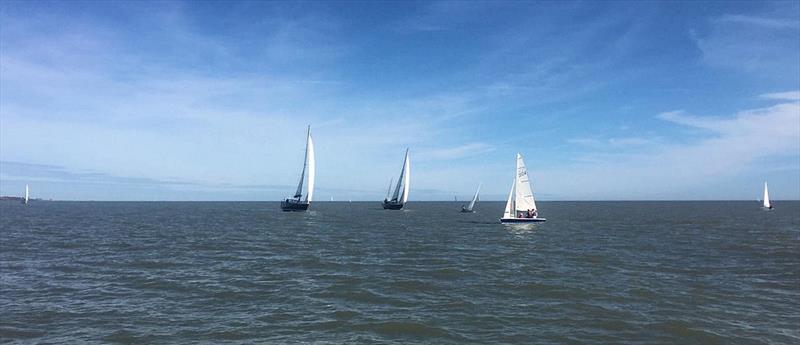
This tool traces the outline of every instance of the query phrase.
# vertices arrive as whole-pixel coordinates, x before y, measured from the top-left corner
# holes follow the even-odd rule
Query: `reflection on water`
[[[531,223],[506,223],[502,225],[505,226],[511,234],[518,235],[526,235],[535,231],[545,224]]]

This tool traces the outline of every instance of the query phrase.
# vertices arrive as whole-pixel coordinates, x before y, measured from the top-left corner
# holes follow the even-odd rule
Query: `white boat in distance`
[[[29,187],[26,183],[25,190],[25,195],[24,199],[23,204],[28,205],[29,203]]]
[[[532,191],[528,173],[521,154],[517,153],[516,158],[516,166],[515,175],[509,195],[503,216],[500,220],[503,223],[518,223],[543,222],[547,219],[538,217],[538,212]]]
[[[765,181],[764,186],[763,205],[762,205],[764,209],[770,210],[774,208],[773,207],[769,199],[768,189],[767,182],[766,183]]]
[[[410,177],[410,161],[408,149],[407,148],[405,155],[404,161],[400,176],[397,182],[394,192],[390,198],[389,192],[391,192],[391,179],[389,189],[387,192],[387,196],[382,203],[383,209],[396,210],[401,210],[408,201]]]
[[[479,184],[478,188],[476,191],[474,196],[468,205],[464,206],[462,205],[461,213],[474,213],[473,209],[475,204],[478,200],[479,198],[479,194],[482,184]]]
[[[310,132],[310,125],[308,125],[307,138],[304,163],[299,182],[296,192],[292,198],[288,198],[281,202],[281,209],[284,211],[306,211],[310,205],[313,196],[315,177],[315,159],[313,141]],[[305,185],[306,187],[305,194],[303,189],[304,185],[304,180],[307,180]]]

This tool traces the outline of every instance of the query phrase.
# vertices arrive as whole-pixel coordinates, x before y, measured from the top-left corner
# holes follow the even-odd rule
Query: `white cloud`
[[[800,101],[800,91],[790,91],[786,92],[772,93],[767,94],[763,94],[759,96],[760,98],[776,100],[795,101]]]
[[[776,18],[756,16],[740,15],[724,15],[717,20],[721,22],[729,22],[746,24],[777,29],[795,29],[800,28],[800,21],[794,19]]]
[[[423,160],[452,160],[470,156],[474,156],[493,151],[495,148],[491,145],[480,142],[476,142],[474,143],[469,143],[454,147],[442,148],[434,149],[420,152],[417,156]]]
[[[593,151],[584,161],[572,165],[544,168],[539,179],[543,191],[554,194],[573,195],[579,198],[600,198],[604,195],[617,195],[621,198],[672,198],[689,195],[693,198],[710,198],[703,195],[688,194],[694,189],[701,190],[704,183],[715,183],[740,176],[742,172],[752,170],[757,162],[776,156],[787,156],[800,164],[800,103],[782,103],[767,107],[742,111],[727,117],[707,117],[690,115],[681,110],[659,114],[657,118],[685,127],[700,129],[706,132],[705,137],[693,143],[651,146],[647,151],[633,154],[619,153],[614,149]],[[784,195],[797,199],[799,191],[786,190]],[[741,194],[733,192],[723,197]],[[762,170],[769,167],[758,167]],[[795,172],[800,168],[796,165]],[[721,196],[715,194],[712,198]]]
[[[654,139],[641,137],[614,137],[601,139],[597,138],[572,138],[567,140],[568,143],[583,146],[602,149],[607,148],[623,148],[644,146],[654,143]]]
[[[796,15],[797,11],[796,5],[789,2],[785,2],[788,8],[784,11],[750,16],[738,15],[726,15],[711,21],[711,30],[707,33],[693,35],[697,45],[703,54],[703,60],[710,65],[738,70],[754,74],[761,78],[768,78],[776,80],[784,80],[797,84],[800,71],[800,37],[797,32],[800,25]]]

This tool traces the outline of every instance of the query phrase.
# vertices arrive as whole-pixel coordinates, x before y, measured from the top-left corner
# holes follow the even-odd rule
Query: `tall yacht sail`
[[[479,196],[479,194],[482,184],[479,184],[478,188],[475,193],[475,194],[470,202],[467,206],[462,206],[462,208],[461,212],[467,213],[471,213],[474,212],[473,209],[475,204],[478,200]]]
[[[768,189],[767,182],[765,182],[764,185],[763,205],[763,208],[768,209],[772,209],[773,207],[769,199]]]
[[[541,222],[546,220],[538,217],[538,210],[534,198],[530,180],[522,155],[517,152],[515,176],[501,222],[505,223],[516,222]]]
[[[387,197],[383,202],[383,208],[385,209],[400,210],[407,203],[409,194],[410,182],[410,163],[409,152],[407,148],[405,155],[403,166],[393,194],[392,193],[391,199]]]
[[[25,194],[24,203],[26,206],[29,202],[29,187],[26,183],[25,190]]]
[[[281,208],[285,211],[304,211],[308,209],[313,198],[315,178],[315,158],[313,140],[311,134],[308,126],[304,163],[299,182],[295,193],[292,198],[288,198],[281,202]]]

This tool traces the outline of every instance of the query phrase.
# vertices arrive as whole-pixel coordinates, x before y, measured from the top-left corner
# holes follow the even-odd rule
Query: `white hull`
[[[540,222],[544,222],[547,220],[544,218],[501,218],[500,221],[502,223],[529,223]]]

